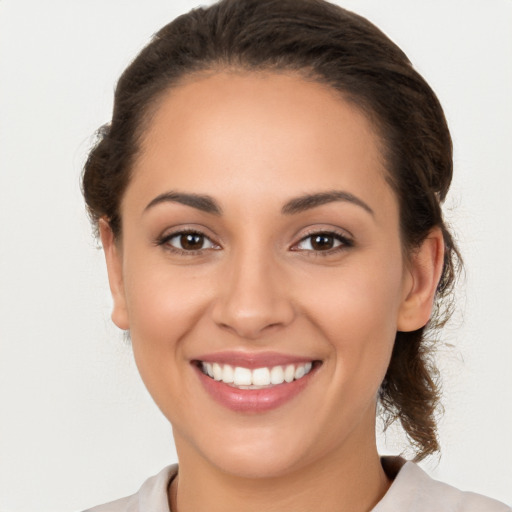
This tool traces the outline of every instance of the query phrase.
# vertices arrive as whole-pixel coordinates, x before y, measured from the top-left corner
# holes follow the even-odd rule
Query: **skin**
[[[369,511],[386,491],[390,483],[381,467],[375,443],[376,395],[390,359],[396,330],[416,330],[428,321],[442,264],[443,246],[439,230],[434,230],[417,251],[405,257],[399,230],[398,202],[388,183],[376,133],[364,115],[328,87],[290,74],[220,72],[192,78],[164,94],[149,125],[121,206],[122,238],[115,240],[105,218],[99,223],[114,301],[113,321],[121,328],[130,330],[136,363],[149,392],[172,425],[180,464],[179,478],[173,485],[178,499],[171,504],[174,511],[311,511]],[[237,413],[215,402],[203,389],[191,361],[203,354],[226,350],[248,353],[271,351],[322,361],[303,391],[283,406],[261,413]],[[337,199],[296,213],[283,213],[283,206],[296,197],[335,190],[351,194],[367,206]],[[169,191],[213,197],[222,212],[213,214],[175,201],[150,202]],[[168,235],[188,228],[206,235],[199,251],[180,251],[180,238]],[[332,250],[314,250],[309,236],[330,231],[350,242],[335,241]]]

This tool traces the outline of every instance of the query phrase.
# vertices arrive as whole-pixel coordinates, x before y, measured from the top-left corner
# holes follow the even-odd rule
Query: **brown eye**
[[[294,250],[317,252],[327,252],[339,249],[347,248],[353,245],[352,241],[345,237],[337,233],[325,232],[318,232],[305,237],[295,246]]]
[[[311,237],[311,247],[315,250],[320,251],[332,249],[334,247],[335,241],[334,237],[330,235],[318,234],[320,235],[315,235]]]
[[[185,250],[197,250],[203,248],[204,240],[204,236],[199,234],[191,233],[187,233],[189,234],[184,234],[180,235],[180,243],[181,247]]]
[[[171,248],[186,252],[199,251],[207,249],[214,249],[218,248],[208,237],[201,233],[193,232],[179,232],[164,238],[159,244],[170,246]]]

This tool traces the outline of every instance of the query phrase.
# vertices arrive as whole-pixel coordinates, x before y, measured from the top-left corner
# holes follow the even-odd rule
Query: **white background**
[[[90,233],[79,190],[79,174],[95,128],[109,119],[114,84],[117,77],[153,32],[177,15],[196,5],[196,1],[40,0],[0,0],[0,512],[62,512],[80,509],[134,492],[144,479],[175,460],[170,428],[143,388],[121,333],[109,322],[110,302],[102,255]],[[510,325],[512,314],[512,0],[347,0],[339,3],[370,18],[400,45],[437,92],[445,108],[454,139],[456,175],[446,214],[455,226],[466,261],[466,284],[460,289],[459,312],[444,339],[455,346],[441,350],[440,358],[445,380],[445,417],[441,424],[442,459],[424,465],[431,474],[457,486],[484,493],[512,504],[512,331]],[[396,452],[396,438],[390,435],[387,452]]]

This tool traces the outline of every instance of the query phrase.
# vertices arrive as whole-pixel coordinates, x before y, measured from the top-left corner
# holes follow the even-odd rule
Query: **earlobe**
[[[399,311],[397,330],[405,332],[413,331],[424,327],[430,319],[437,287],[442,273],[444,261],[444,244],[442,230],[437,227],[432,229],[419,248],[412,252],[408,267],[409,277],[407,287],[404,291],[404,298]]]
[[[116,326],[124,330],[128,330],[129,326],[124,286],[122,267],[122,256],[109,223],[104,217],[99,220],[99,232],[105,256],[106,263],[110,288],[113,299],[113,304],[112,319]]]

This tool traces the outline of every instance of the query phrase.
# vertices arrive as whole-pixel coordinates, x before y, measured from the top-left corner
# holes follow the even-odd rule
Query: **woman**
[[[117,326],[130,332],[136,364],[151,395],[172,425],[179,462],[145,483],[138,494],[98,508],[94,511],[291,510],[510,510],[506,505],[432,481],[413,463],[399,458],[379,458],[375,441],[376,410],[388,421],[399,420],[420,460],[438,451],[435,420],[439,397],[436,371],[431,362],[429,335],[446,321],[458,252],[440,211],[452,178],[451,140],[439,101],[399,48],[365,19],[321,1],[225,0],[206,9],[192,11],[163,28],[122,75],[117,87],[113,116],[86,162],[83,180],[84,197],[104,248],[114,305],[112,319]]]

